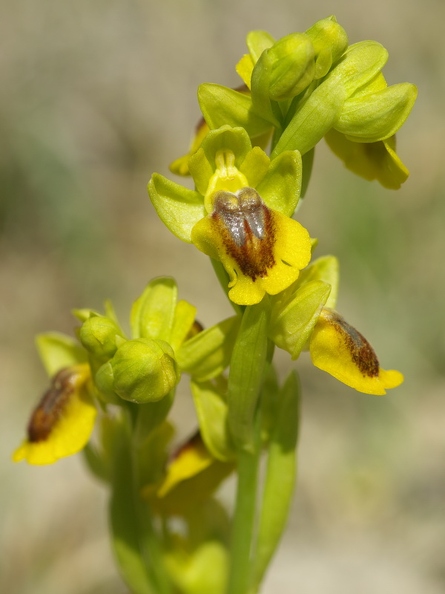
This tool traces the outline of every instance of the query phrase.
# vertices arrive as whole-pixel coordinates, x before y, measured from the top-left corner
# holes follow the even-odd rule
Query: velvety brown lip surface
[[[236,195],[226,192],[220,192],[215,199],[212,217],[216,223],[226,251],[237,263],[243,275],[250,277],[253,281],[267,275],[267,271],[275,264],[273,249],[276,241],[273,220],[271,212],[263,202],[257,192],[251,188],[245,188]]]
[[[370,344],[363,335],[350,325],[338,314],[332,314],[330,317],[330,323],[337,327],[341,333],[353,361],[364,376],[375,377],[379,375],[380,365],[375,352]]]
[[[75,379],[77,374],[71,369],[67,368],[58,372],[54,377],[49,388],[45,393],[37,406],[33,412],[27,428],[28,434],[28,438],[30,442],[37,442],[46,440],[50,434],[55,424],[62,414],[65,407],[75,389]]]

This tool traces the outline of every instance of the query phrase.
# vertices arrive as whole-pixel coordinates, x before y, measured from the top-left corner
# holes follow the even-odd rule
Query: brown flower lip
[[[342,335],[346,345],[351,355],[352,360],[364,376],[371,377],[376,377],[379,375],[380,367],[376,353],[370,344],[362,334],[344,320],[344,318],[335,312],[330,312],[329,319],[330,323],[337,327],[339,331]]]
[[[33,412],[27,428],[28,438],[30,442],[36,442],[45,441],[49,436],[54,426],[62,415],[63,411],[71,396],[74,393],[77,374],[72,368],[64,368],[57,373],[53,378],[50,387],[44,394],[39,403]]]
[[[214,210],[212,217],[216,223],[227,253],[238,265],[243,275],[248,276],[254,281],[259,277],[267,276],[267,270],[275,265],[273,250],[276,241],[273,221],[271,213],[257,192],[251,188],[244,188],[236,194],[222,191],[217,194],[214,201]]]

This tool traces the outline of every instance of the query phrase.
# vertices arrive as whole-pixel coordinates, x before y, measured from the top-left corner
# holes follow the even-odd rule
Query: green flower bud
[[[95,357],[102,359],[108,359],[112,357],[117,350],[116,339],[117,336],[122,337],[122,332],[118,326],[113,320],[106,316],[92,314],[82,325],[79,331],[79,339],[86,350]]]
[[[341,56],[348,46],[348,40],[346,32],[337,22],[334,16],[330,16],[315,23],[306,33],[311,40],[315,51],[315,71],[314,78],[317,79],[321,78],[327,74],[332,66]]]
[[[313,44],[307,35],[299,33],[294,33],[280,39],[269,49],[264,52],[258,63],[258,68],[263,68],[264,74],[269,76],[269,97],[277,102],[293,98],[307,88],[314,78],[315,68],[315,54]]]
[[[179,374],[172,349],[168,343],[158,340],[144,339],[128,340],[118,348],[114,356],[109,362],[108,366],[102,372],[103,378],[108,377],[106,381],[116,394],[125,400],[142,403],[158,401],[167,395],[179,381]]]

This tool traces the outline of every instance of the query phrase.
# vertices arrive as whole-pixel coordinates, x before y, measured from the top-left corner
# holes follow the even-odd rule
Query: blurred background
[[[317,20],[334,13],[352,42],[374,38],[389,50],[390,59],[384,71],[389,84],[408,80],[419,85],[419,98],[410,119],[398,135],[399,154],[412,173],[409,181],[396,193],[356,178],[321,144],[317,151],[311,186],[298,216],[319,241],[318,255],[333,253],[340,258],[342,279],[338,309],[373,343],[383,367],[403,370],[405,385],[380,398],[359,394],[312,367],[305,353],[297,363],[303,383],[303,420],[300,444],[299,482],[288,530],[265,584],[264,593],[300,594],[438,594],[445,591],[445,415],[444,264],[445,247],[444,156],[445,121],[443,112],[445,80],[443,30],[445,3],[439,0],[374,0],[371,4],[346,0],[299,2],[284,0],[95,0],[57,1],[2,0],[0,24],[0,367],[2,396],[0,400],[0,590],[9,594],[125,594],[114,566],[107,537],[106,491],[86,471],[79,455],[44,468],[10,464],[10,453],[22,439],[30,412],[48,383],[34,348],[34,335],[51,329],[71,333],[75,324],[69,310],[78,307],[102,308],[103,300],[111,298],[122,320],[148,280],[158,275],[176,276],[182,297],[197,305],[200,319],[207,326],[228,315],[231,309],[217,290],[208,260],[192,246],[180,245],[158,221],[146,195],[146,183],[154,170],[168,176],[168,164],[185,151],[199,114],[195,87],[203,81],[238,86],[234,65],[245,51],[245,35],[250,29],[265,28],[276,37],[308,28]],[[182,419],[179,433],[187,434],[195,426],[189,394],[184,390],[175,406],[175,416]],[[279,359],[283,374],[293,366],[284,355]]]

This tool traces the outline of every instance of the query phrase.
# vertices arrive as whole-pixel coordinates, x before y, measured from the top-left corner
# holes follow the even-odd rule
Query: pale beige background
[[[263,589],[266,594],[439,594],[445,590],[445,512],[444,267],[444,54],[443,33],[445,5],[441,0],[310,1],[217,0],[95,0],[58,1],[2,0],[0,11],[0,314],[1,318],[0,483],[0,590],[9,594],[123,594],[125,589],[115,572],[107,539],[106,492],[86,472],[79,456],[44,469],[10,464],[10,453],[21,440],[29,411],[44,390],[46,379],[33,346],[34,334],[51,329],[71,332],[74,322],[69,312],[73,307],[100,307],[105,298],[112,298],[122,319],[148,279],[161,274],[176,276],[182,296],[198,306],[200,319],[208,326],[231,311],[215,287],[209,262],[191,246],[180,245],[158,221],[146,195],[146,184],[153,170],[167,174],[167,164],[185,150],[197,116],[196,85],[205,81],[237,86],[234,64],[245,51],[244,36],[252,28],[268,29],[275,37],[308,28],[314,21],[334,13],[353,41],[369,38],[380,41],[391,53],[385,72],[389,83],[409,80],[419,85],[419,99],[410,119],[399,135],[399,152],[413,175],[401,191],[391,192],[353,177],[323,146],[318,150],[311,187],[300,214],[312,235],[320,238],[319,254],[336,253],[341,259],[342,280],[339,309],[372,341],[384,366],[400,368],[406,375],[406,384],[385,398],[358,395],[312,367],[305,354],[298,363],[304,390],[299,486],[288,531]],[[182,390],[175,411],[183,435],[195,426],[186,389]],[[285,356],[279,359],[283,372],[292,367]]]

